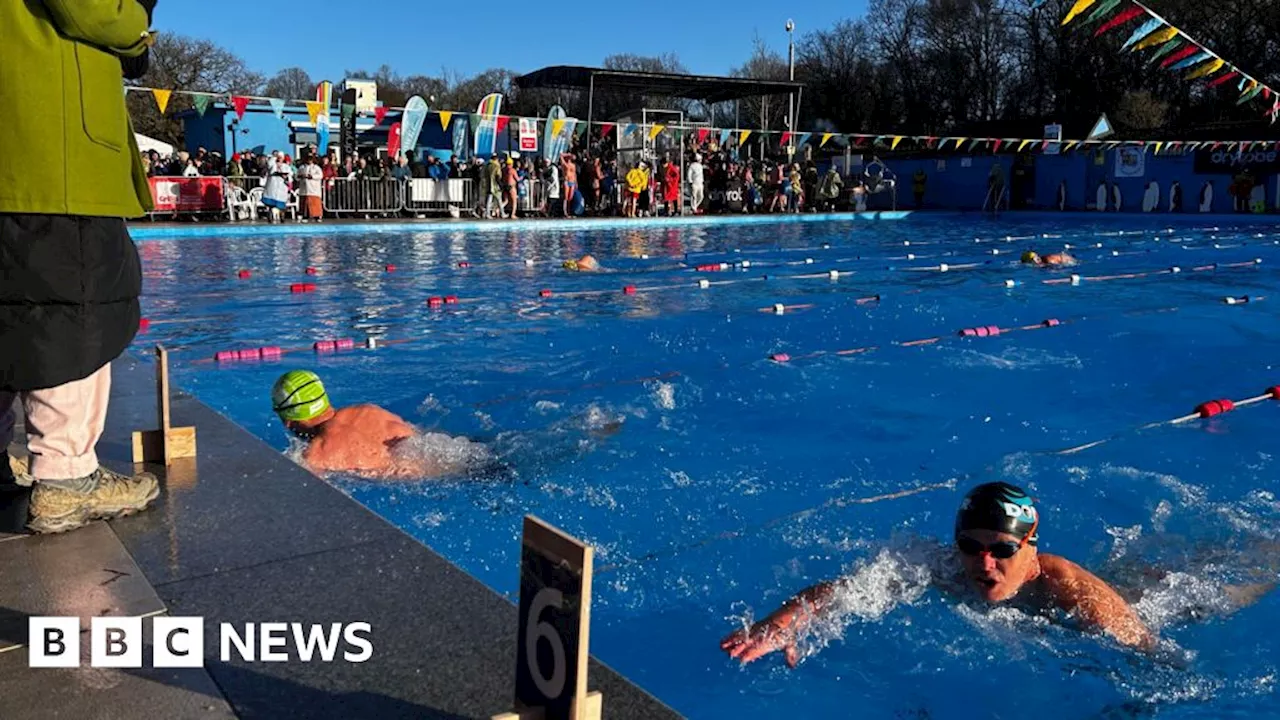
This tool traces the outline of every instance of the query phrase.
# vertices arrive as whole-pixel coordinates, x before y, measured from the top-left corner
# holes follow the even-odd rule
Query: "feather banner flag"
[[[1187,68],[1202,62],[1211,58],[1213,56],[1207,51],[1201,51],[1171,65],[1169,69],[1175,71]]]
[[[1120,4],[1122,0],[1106,0],[1101,4],[1084,20],[1084,25],[1090,25],[1109,16]]]
[[[1220,58],[1205,63],[1184,77],[1185,80],[1192,80],[1208,76],[1217,72],[1225,65],[1225,61]]]
[[[1069,23],[1082,12],[1094,4],[1097,0],[1077,0],[1062,21],[1061,25],[1065,25]]]
[[[1167,42],[1178,36],[1179,31],[1173,27],[1169,26],[1157,30],[1151,33],[1132,46],[1131,50],[1136,51]]]
[[[163,89],[153,89],[152,93],[161,115],[165,113],[169,101],[173,90]]]
[[[1144,14],[1145,11],[1140,7],[1135,6],[1119,13],[1098,28],[1094,33],[1095,37],[1100,36],[1113,29],[1117,28],[1134,19]]]
[[[1165,23],[1159,18],[1150,18],[1149,20],[1138,27],[1122,45],[1121,50],[1122,51],[1127,49],[1139,41],[1151,35],[1161,28]]]

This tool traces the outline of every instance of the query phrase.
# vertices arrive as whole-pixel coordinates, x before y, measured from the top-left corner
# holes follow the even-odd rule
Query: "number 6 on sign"
[[[519,623],[517,639],[515,711],[494,716],[494,720],[599,720],[602,708],[600,692],[587,692],[587,669],[593,548],[532,516],[524,518],[520,573]]]

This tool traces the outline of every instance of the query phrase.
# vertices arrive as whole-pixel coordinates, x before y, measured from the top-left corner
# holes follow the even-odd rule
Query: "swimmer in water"
[[[602,272],[603,270],[597,260],[591,255],[587,254],[576,260],[568,260],[563,263],[562,267],[568,270],[580,272]]]
[[[1061,267],[1074,266],[1078,264],[1074,257],[1066,253],[1054,253],[1042,256],[1033,251],[1026,251],[1021,257],[1022,263],[1035,265],[1039,267]]]
[[[992,604],[1006,603],[1037,612],[1058,610],[1071,614],[1084,629],[1105,633],[1125,645],[1151,651],[1158,640],[1116,590],[1085,569],[1062,557],[1037,552],[1039,515],[1030,497],[1020,488],[1000,481],[976,486],[965,497],[957,514],[954,536],[955,550],[963,567],[963,577],[942,579],[944,583],[954,583]],[[724,638],[719,646],[732,657],[748,663],[777,650],[783,650],[787,664],[793,668],[801,658],[795,640],[807,622],[831,608],[839,583],[829,581],[810,587],[783,604],[781,608],[749,628],[740,629]]]
[[[425,434],[393,413],[372,404],[364,404],[337,409],[332,406],[320,378],[313,371],[293,370],[281,375],[272,389],[273,408],[288,430],[308,443],[301,457],[306,467],[316,473],[333,472],[349,473],[369,478],[428,478],[469,474],[494,462],[483,444],[441,434]],[[422,446],[442,449],[436,454],[408,445],[409,441],[422,438]]]

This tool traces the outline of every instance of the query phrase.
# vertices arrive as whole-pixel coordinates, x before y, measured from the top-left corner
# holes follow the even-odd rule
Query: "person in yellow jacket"
[[[649,175],[647,163],[642,160],[626,174],[627,194],[624,212],[629,217],[636,217],[640,197],[648,191],[649,183]]]
[[[124,478],[100,466],[94,449],[104,429],[110,389],[110,363],[132,342],[140,323],[141,272],[139,258],[124,221],[153,208],[150,190],[124,101],[123,76],[141,77],[153,36],[148,30],[154,0],[87,1],[83,0],[0,1],[0,220],[0,487],[0,502],[11,518],[14,504],[26,506],[27,529],[41,533],[68,531],[95,520],[114,518],[145,508],[159,493],[156,477],[146,473]],[[15,398],[25,414],[32,489],[17,491],[9,460],[3,451],[13,438]]]

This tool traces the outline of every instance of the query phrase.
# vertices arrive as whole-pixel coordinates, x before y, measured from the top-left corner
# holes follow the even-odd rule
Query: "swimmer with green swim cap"
[[[1042,256],[1033,251],[1025,251],[1021,257],[1022,264],[1031,264],[1040,267],[1057,267],[1074,266],[1078,264],[1077,260],[1072,256],[1066,253],[1054,253]]]
[[[990,604],[1013,603],[1033,611],[1061,610],[1073,617],[1084,629],[1105,633],[1123,644],[1147,650],[1155,647],[1156,637],[1139,618],[1133,609],[1110,585],[1078,565],[1062,557],[1037,552],[1041,517],[1031,497],[1019,487],[1003,482],[991,482],[975,487],[962,499],[954,527],[954,550],[964,571],[960,578],[934,578],[940,586],[974,594]],[[841,580],[824,582],[804,590],[760,622],[727,635],[720,643],[721,649],[745,664],[781,649],[791,667],[800,661],[795,639],[813,619],[839,605],[835,600]]]
[[[430,457],[421,452],[397,452],[405,441],[425,435],[400,417],[376,405],[364,404],[334,409],[319,376],[310,370],[292,370],[282,375],[274,384],[271,395],[273,409],[291,433],[308,443],[302,454],[303,463],[314,472],[342,472],[375,479],[398,478],[426,478],[467,473],[471,469],[462,457]],[[469,441],[459,440],[449,447],[454,448]]]

